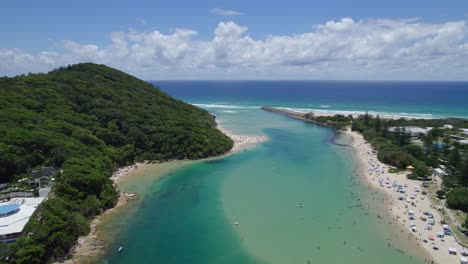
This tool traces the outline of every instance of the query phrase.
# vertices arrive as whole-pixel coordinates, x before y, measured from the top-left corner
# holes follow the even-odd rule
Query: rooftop
[[[4,235],[9,234],[22,232],[23,229],[30,217],[34,212],[40,203],[42,203],[45,198],[41,197],[36,198],[15,198],[8,202],[0,203],[0,208],[6,208],[5,211],[10,210],[16,206],[16,208],[20,208],[18,212],[1,218],[0,225],[0,235]]]
[[[423,128],[415,126],[405,126],[403,127],[390,127],[389,126],[388,131],[395,132],[398,128],[402,129],[404,128],[406,133],[420,133],[425,134],[429,132],[431,130],[427,128]]]

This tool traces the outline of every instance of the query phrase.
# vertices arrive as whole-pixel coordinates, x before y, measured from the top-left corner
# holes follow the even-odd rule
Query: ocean
[[[194,162],[170,172],[160,180],[151,181],[151,170],[148,177],[136,179],[121,187],[125,191],[137,193],[142,197],[105,221],[104,230],[111,240],[108,252],[97,262],[104,263],[312,263],[424,263],[424,255],[392,221],[385,207],[388,198],[369,187],[356,173],[357,167],[351,148],[334,144],[335,139],[343,143],[350,139],[337,135],[330,129],[302,122],[260,110],[259,106],[266,105],[314,111],[329,111],[345,113],[367,111],[380,114],[426,117],[468,117],[468,83],[370,82],[321,82],[219,81],[171,82],[154,82],[172,96],[203,108],[217,115],[222,126],[239,134],[266,135],[270,139],[249,150],[221,159]],[[118,254],[117,247],[124,245],[124,250]]]
[[[203,108],[210,109],[220,108],[226,111],[255,108],[266,105],[270,106],[292,108],[299,111],[335,112],[346,114],[351,113],[363,113],[367,111],[374,114],[429,118],[448,117],[468,117],[468,82],[421,82],[349,81],[156,81],[152,83],[175,97],[193,103]]]

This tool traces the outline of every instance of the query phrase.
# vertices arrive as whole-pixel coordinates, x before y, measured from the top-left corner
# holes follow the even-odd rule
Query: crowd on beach
[[[468,250],[459,244],[453,235],[449,227],[443,223],[440,213],[427,196],[423,194],[424,189],[421,185],[422,181],[411,180],[406,177],[409,172],[391,173],[389,171],[391,167],[380,162],[377,158],[376,153],[370,144],[365,141],[362,136],[354,132],[348,132],[354,139],[353,146],[358,150],[357,154],[361,167],[358,174],[363,176],[367,181],[368,187],[377,189],[388,195],[389,207],[392,214],[386,219],[391,224],[397,224],[408,231],[408,240],[414,241],[418,247],[422,247],[431,256],[424,260],[429,263],[467,263],[465,258],[468,254]]]

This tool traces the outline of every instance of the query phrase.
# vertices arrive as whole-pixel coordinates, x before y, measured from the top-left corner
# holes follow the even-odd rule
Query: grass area
[[[435,206],[439,206],[444,207],[439,213],[442,217],[448,224],[457,240],[463,244],[468,246],[468,237],[466,236],[458,230],[458,223],[463,223],[467,214],[457,210],[453,210],[449,209],[444,206],[444,201],[437,198],[436,192],[437,188],[433,183],[428,187],[423,188],[426,192],[428,197]],[[457,223],[453,222],[450,217],[445,211],[451,211],[452,215],[456,217]]]
[[[465,221],[467,214],[462,211],[458,210],[453,210],[449,209],[456,218],[459,223],[463,223]]]
[[[390,173],[398,173],[402,170],[400,170],[396,168],[391,168],[387,171]]]

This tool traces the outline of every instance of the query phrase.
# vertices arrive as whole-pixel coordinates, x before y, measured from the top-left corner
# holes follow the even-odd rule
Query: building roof
[[[464,145],[468,144],[468,139],[462,139],[464,140],[459,140],[458,142],[463,145]]]
[[[406,126],[402,127],[390,127],[389,126],[388,131],[395,132],[397,128],[403,129],[404,128],[406,133],[418,133],[425,134],[429,132],[430,130],[430,129],[418,127],[416,126]]]
[[[440,168],[438,168],[434,169],[435,172],[441,175],[445,175],[446,174],[445,171]]]
[[[41,197],[36,198],[15,198],[8,202],[4,203],[0,203],[0,208],[4,206],[15,206],[19,207],[19,211],[15,213],[5,217],[0,218],[0,235],[4,235],[9,234],[22,232],[23,229],[32,214],[33,214],[37,207],[45,198]]]

